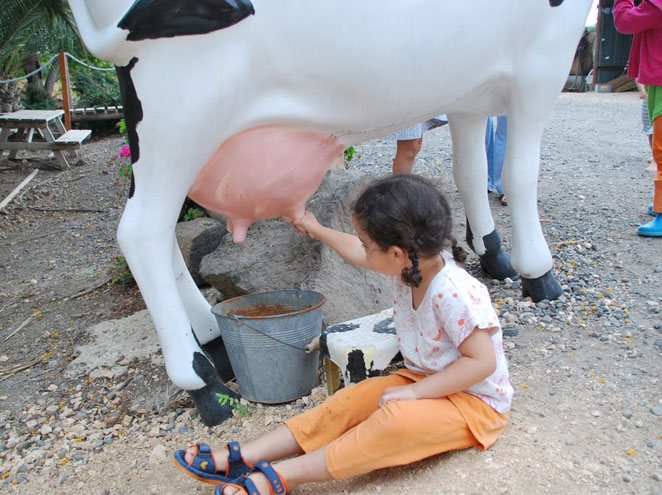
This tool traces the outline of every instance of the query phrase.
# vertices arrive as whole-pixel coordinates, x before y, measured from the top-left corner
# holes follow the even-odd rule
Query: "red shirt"
[[[615,0],[612,11],[616,28],[621,33],[634,35],[628,66],[628,75],[637,79],[639,83],[647,85],[662,86],[662,0],[643,0],[639,6],[634,6],[633,0]]]

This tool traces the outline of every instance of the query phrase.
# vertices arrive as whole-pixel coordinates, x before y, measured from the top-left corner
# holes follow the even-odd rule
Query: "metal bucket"
[[[225,346],[242,395],[247,400],[266,403],[278,403],[291,401],[308,394],[317,385],[319,352],[306,352],[305,347],[322,333],[322,307],[326,300],[325,296],[317,292],[299,289],[276,291],[240,296],[219,303],[212,307],[212,312],[216,317]]]

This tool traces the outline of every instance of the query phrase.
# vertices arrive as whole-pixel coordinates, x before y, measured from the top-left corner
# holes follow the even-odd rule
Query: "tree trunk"
[[[60,67],[59,60],[55,59],[52,64],[44,84],[44,88],[46,92],[49,96],[53,96],[53,89],[56,81],[59,75],[59,71]]]
[[[23,60],[23,68],[26,74],[31,72],[41,67],[39,62],[37,53],[28,53]],[[32,84],[38,87],[43,87],[43,79],[41,71],[40,71],[27,78],[29,84]]]
[[[20,94],[16,82],[0,84],[0,113],[8,113],[20,110]]]

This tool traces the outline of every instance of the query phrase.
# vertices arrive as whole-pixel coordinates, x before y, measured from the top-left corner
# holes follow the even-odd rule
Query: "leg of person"
[[[397,141],[396,154],[393,163],[393,168],[392,170],[393,174],[402,173],[410,173],[413,167],[414,161],[422,146],[422,137],[417,139],[399,140]]]
[[[653,172],[656,171],[656,167],[652,155],[648,160],[648,164],[646,169],[644,170]],[[652,138],[653,138],[652,131],[652,127],[651,125],[650,131],[651,133],[647,135],[648,141],[652,152],[653,145]]]
[[[288,420],[274,430],[254,440],[241,445],[241,458],[245,464],[253,466],[259,461],[271,461],[316,450],[338,437],[372,414],[378,407],[378,401],[384,389],[388,387],[406,384],[408,380],[398,375],[370,378],[350,387],[344,388],[313,409]],[[224,481],[222,477],[213,475],[214,471],[218,472],[227,469],[229,449],[215,449],[210,452],[213,462],[212,476],[194,472],[179,463],[192,476],[201,481],[216,484]],[[200,464],[195,460],[199,450],[198,446],[192,446],[183,454],[184,462],[189,466]]]
[[[477,446],[484,449],[492,444],[505,427],[507,417],[498,413],[481,400],[465,392],[442,398],[405,401],[390,401],[365,420],[326,447],[326,464],[329,474],[336,479],[344,479],[370,472],[377,469],[408,464],[444,452]],[[482,441],[473,434],[478,431]]]
[[[647,99],[643,97],[642,102],[642,122],[643,130],[647,137],[650,146],[652,151],[652,124],[651,124],[648,110]],[[654,162],[652,156],[648,160],[647,171],[654,171],[656,170]]]
[[[654,181],[654,187],[652,211],[654,215],[653,219],[649,222],[638,227],[638,234],[642,236],[651,237],[662,237],[662,114],[653,120],[653,159],[656,164],[657,171]],[[659,88],[662,92],[662,87]]]
[[[506,153],[507,131],[507,119],[506,115],[499,115],[497,121],[494,145],[493,168],[491,172],[491,179],[498,194],[502,205],[508,205],[504,194],[501,177]]]
[[[494,190],[494,184],[492,178],[493,174],[492,172],[494,161],[495,130],[494,129],[493,117],[487,117],[485,141],[485,145],[487,161],[488,177],[488,183],[487,188],[488,194]]]
[[[411,380],[399,375],[391,375],[382,377],[373,377],[341,390],[329,398],[324,403],[309,411],[288,420],[275,431],[255,441],[245,444],[246,459],[274,460],[277,453],[281,459],[285,457],[276,442],[284,442],[291,447],[293,441],[299,453],[303,451],[308,453],[279,462],[273,466],[280,480],[289,490],[302,483],[316,481],[323,481],[333,479],[327,468],[326,453],[326,445],[354,428],[370,417],[379,409],[378,402],[385,388],[408,384]],[[268,480],[262,473],[253,473],[249,477],[261,494],[269,494]],[[236,493],[240,490],[235,486],[228,486],[216,491],[228,495]],[[287,430],[289,437],[282,430]]]

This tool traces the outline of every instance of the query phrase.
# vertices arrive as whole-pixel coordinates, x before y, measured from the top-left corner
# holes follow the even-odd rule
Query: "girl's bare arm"
[[[368,264],[365,250],[360,240],[357,236],[338,231],[322,226],[311,212],[306,211],[304,216],[298,219],[291,220],[292,225],[300,232],[327,245],[335,251],[347,261],[362,268],[368,268]]]

